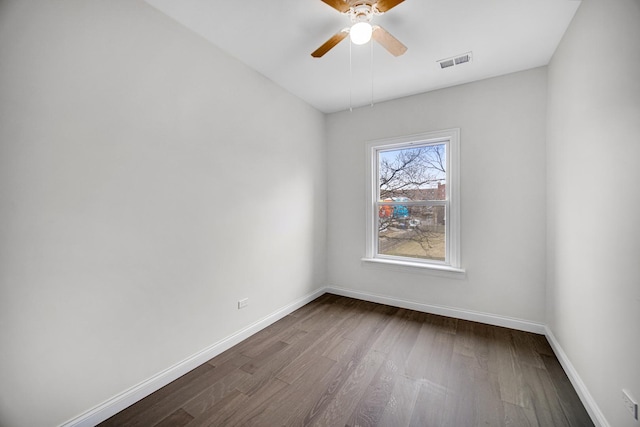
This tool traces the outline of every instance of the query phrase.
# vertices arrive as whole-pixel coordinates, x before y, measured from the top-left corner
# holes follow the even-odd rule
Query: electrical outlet
[[[245,298],[238,301],[238,309],[244,308],[244,307],[248,306],[248,298]]]
[[[634,418],[636,420],[638,420],[638,404],[632,397],[629,391],[623,389],[622,391],[622,395],[624,404],[627,408]]]

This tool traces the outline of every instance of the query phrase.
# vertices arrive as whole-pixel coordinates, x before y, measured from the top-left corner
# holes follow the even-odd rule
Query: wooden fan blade
[[[348,35],[348,31],[342,30],[334,35],[315,51],[311,55],[312,57],[319,58],[326,54],[330,50],[334,47]]]
[[[394,56],[398,56],[403,55],[407,51],[407,47],[405,46],[398,40],[383,28],[379,26],[374,26],[372,37],[375,40],[379,43]]]
[[[376,4],[376,9],[377,7],[378,11],[383,13],[386,12],[404,1],[405,0],[379,0]]]
[[[346,12],[349,10],[350,6],[349,1],[345,0],[322,0],[324,3],[328,5],[342,13]]]

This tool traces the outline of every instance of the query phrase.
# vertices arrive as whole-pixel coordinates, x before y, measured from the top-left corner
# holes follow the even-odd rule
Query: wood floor
[[[544,336],[376,304],[326,294],[104,422],[101,426],[341,426],[455,426],[593,426],[590,419]]]

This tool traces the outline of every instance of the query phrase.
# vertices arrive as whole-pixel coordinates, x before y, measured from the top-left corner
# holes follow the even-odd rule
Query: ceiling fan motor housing
[[[368,2],[359,2],[350,7],[348,13],[352,22],[354,23],[363,22],[370,22],[374,14],[380,14],[375,7],[375,6]]]

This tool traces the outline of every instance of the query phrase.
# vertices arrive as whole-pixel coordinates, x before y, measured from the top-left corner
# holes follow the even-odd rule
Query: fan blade
[[[322,0],[324,3],[328,5],[342,13],[349,11],[350,7],[349,1],[345,0]]]
[[[330,50],[334,47],[348,35],[348,30],[342,30],[334,35],[315,51],[310,55],[315,58],[319,58],[326,54]]]
[[[379,43],[394,56],[398,56],[403,55],[407,51],[407,47],[405,46],[398,40],[383,28],[379,26],[374,26],[372,37],[375,40]]]
[[[377,7],[378,11],[383,13],[386,12],[404,1],[405,0],[379,0],[376,4],[376,9]]]

